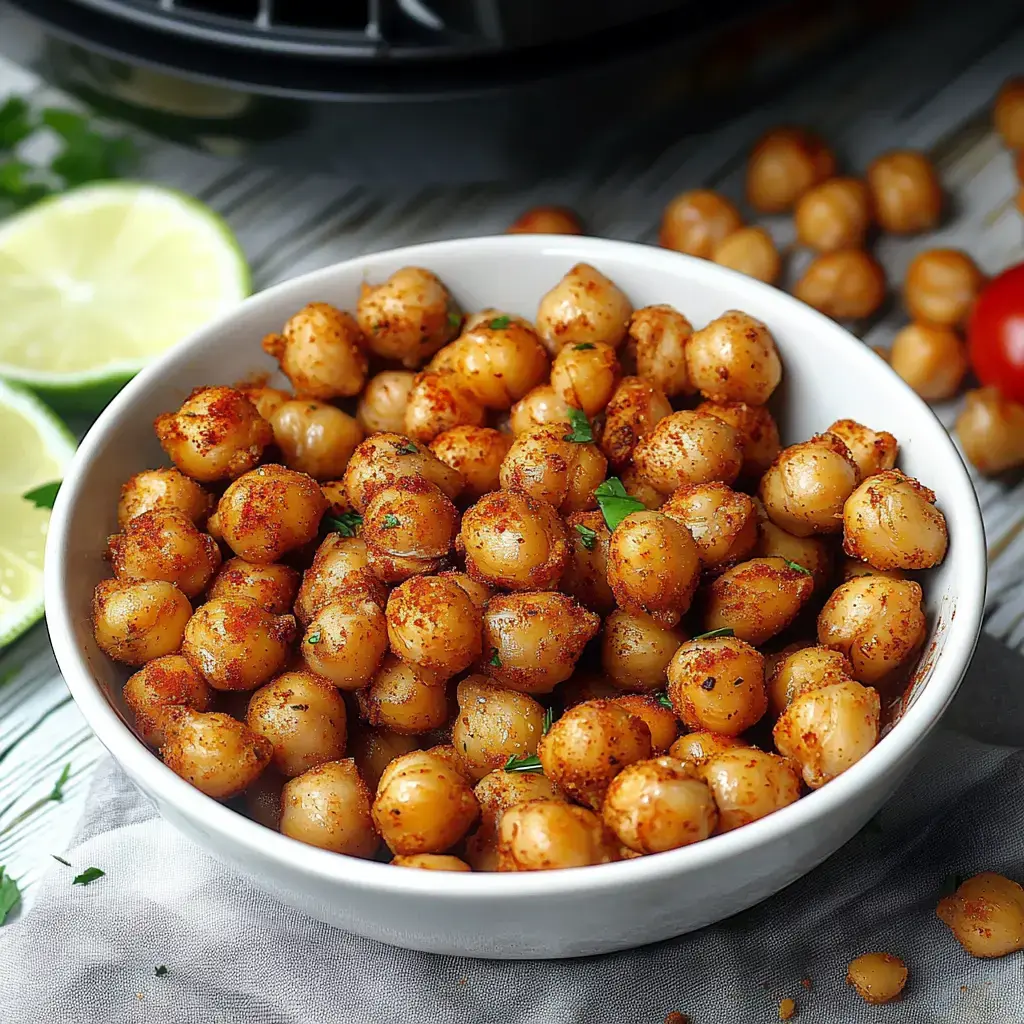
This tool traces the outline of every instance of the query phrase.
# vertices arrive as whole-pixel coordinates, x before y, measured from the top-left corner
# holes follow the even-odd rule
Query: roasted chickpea
[[[506,233],[526,233],[580,235],[584,233],[580,220],[574,212],[563,207],[549,206],[538,206],[528,210],[509,226]]]
[[[363,283],[356,309],[356,317],[371,352],[383,358],[397,360],[408,368],[418,367],[459,332],[461,317],[453,298],[441,281],[430,271],[417,267],[406,267],[396,271],[383,283],[375,286]]]
[[[877,220],[883,231],[893,234],[913,234],[935,228],[941,217],[943,202],[942,189],[933,164],[923,153],[907,150],[887,153],[875,159],[867,169],[867,179]]]
[[[509,436],[491,428],[463,425],[448,430],[437,436],[431,444],[431,451],[443,462],[459,472],[464,481],[463,495],[473,500],[500,488],[499,471],[513,439]]]
[[[782,451],[762,478],[758,491],[768,517],[779,527],[796,537],[805,537],[815,533],[832,533],[842,530],[842,507],[859,482],[859,470],[845,444],[838,436],[826,433],[789,447]]]
[[[711,257],[714,262],[770,284],[774,283],[781,275],[781,257],[771,236],[764,228],[753,226],[739,229],[727,236],[715,246]]]
[[[268,767],[246,790],[242,797],[246,815],[259,824],[274,831],[280,831],[281,805],[282,790],[286,780],[272,768]]]
[[[677,521],[687,529],[697,546],[701,562],[707,568],[719,568],[733,564],[751,552],[758,539],[758,522],[752,498],[720,482],[686,485],[676,491],[661,508],[662,513]]]
[[[248,598],[217,598],[207,602],[196,610],[187,623],[181,647],[182,652],[213,688],[219,690],[252,690],[266,682],[284,667],[291,642],[296,636],[296,624],[293,615],[272,615]]]
[[[798,240],[804,245],[821,252],[860,248],[863,244],[871,221],[870,199],[867,187],[862,181],[852,178],[832,178],[808,189],[798,200],[795,211],[795,223]]]
[[[700,765],[723,751],[742,749],[752,749],[741,738],[710,732],[691,732],[676,739],[669,748],[669,755],[676,759]]]
[[[354,760],[361,776],[365,781],[371,792],[375,791],[380,778],[386,768],[394,759],[412,751],[420,749],[422,742],[419,737],[394,732],[386,729],[374,728],[358,721],[351,724],[347,746],[348,753]]]
[[[371,795],[352,759],[348,758],[322,764],[287,782],[282,792],[280,830],[284,835],[313,846],[354,857],[373,858],[381,844],[370,813]]]
[[[818,617],[818,642],[846,654],[852,664],[854,679],[871,686],[909,659],[924,640],[926,629],[925,616],[921,605],[923,594],[919,583],[876,576],[861,576],[849,580],[838,587],[829,598]]]
[[[485,676],[471,675],[460,681],[457,690],[459,711],[452,728],[452,744],[465,774],[475,781],[504,766],[511,757],[535,755],[543,730],[545,717],[545,708],[526,694],[494,686]]]
[[[743,402],[754,405],[764,405],[781,380],[781,364],[773,337],[762,322],[742,312],[730,310],[687,339],[685,352],[689,377],[704,397],[717,402]]]
[[[640,719],[647,725],[651,735],[652,753],[657,754],[664,754],[677,738],[679,733],[679,723],[673,711],[660,699],[647,693],[628,693],[609,698],[615,703],[626,709],[628,713]]]
[[[178,510],[198,526],[204,523],[214,504],[214,498],[194,481],[177,469],[169,468],[141,471],[129,478],[121,488],[118,510],[118,525],[123,529],[135,517],[151,510],[162,509]]]
[[[356,419],[332,405],[313,400],[297,399],[281,404],[270,418],[275,441],[289,468],[307,474],[317,480],[331,480],[342,476],[356,447],[363,439],[363,430]]]
[[[453,855],[433,854],[417,854],[419,855],[398,856],[389,861],[392,866],[424,870],[468,872],[473,870],[466,862]]]
[[[372,726],[407,735],[423,734],[444,725],[448,718],[449,711],[444,679],[431,671],[402,661],[390,654],[385,657],[379,670],[369,684],[356,692],[361,716]]]
[[[490,598],[494,596],[494,590],[487,585],[473,579],[466,573],[453,570],[449,570],[439,574],[439,577],[456,584],[467,594],[477,610],[482,612]]]
[[[163,581],[125,580],[107,579],[98,584],[95,590],[92,607],[92,621],[95,640],[100,649],[112,659],[130,665],[142,665],[152,660],[178,651],[192,610],[187,597],[171,583]]]
[[[895,468],[870,477],[854,491],[844,506],[844,551],[849,555],[868,562],[877,568],[925,569],[939,564],[945,556],[948,544],[948,534],[944,515],[935,506],[935,493]]]
[[[549,425],[534,428],[517,436],[502,463],[500,473],[501,486],[507,491],[516,491],[535,499],[546,502],[565,514],[594,507],[596,501],[594,490],[606,477],[607,461],[596,445],[568,440],[576,434],[566,434],[564,428]]]
[[[500,491],[485,495],[464,514],[459,535],[460,543],[465,552],[467,574],[473,579],[509,590],[542,590],[556,585],[568,561],[569,551],[565,527],[550,504],[515,491]]]
[[[575,800],[598,810],[612,780],[625,766],[651,757],[651,738],[649,728],[643,720],[628,713],[625,708],[611,700],[595,700],[579,704],[569,709],[553,723],[538,745],[538,755],[546,776]]]
[[[800,779],[789,761],[777,755],[748,747],[719,752],[700,765],[700,772],[708,786],[719,812],[718,833],[724,833],[752,822],[795,802],[800,797]]]
[[[854,558],[846,558],[842,560],[840,567],[840,575],[843,582],[856,577],[865,576],[881,576],[893,579],[902,580],[907,579],[907,574],[901,570],[897,569],[880,570],[867,563]]]
[[[207,599],[234,597],[249,598],[272,614],[284,614],[291,610],[299,587],[300,576],[296,570],[281,564],[258,564],[236,557],[224,562],[207,589]]]
[[[747,165],[746,182],[746,197],[751,206],[762,213],[781,213],[791,209],[800,196],[813,186],[831,177],[836,169],[835,157],[818,137],[801,128],[784,127],[771,130],[759,140],[752,151]]]
[[[659,510],[666,500],[666,496],[641,477],[632,462],[620,471],[619,478],[628,496],[632,497],[639,501],[649,510]]]
[[[889,361],[893,369],[918,395],[929,401],[939,401],[951,398],[957,393],[968,368],[967,350],[955,331],[947,327],[921,323],[908,325],[900,330],[893,340]]]
[[[868,1004],[883,1004],[899,998],[907,982],[908,972],[902,960],[888,953],[867,953],[857,957],[848,966],[846,982],[854,987],[858,995]]]
[[[163,413],[154,422],[154,430],[163,449],[182,472],[197,481],[206,482],[235,478],[252,469],[259,461],[264,449],[272,440],[272,428],[259,414],[253,404],[240,392],[230,387],[216,386],[195,388],[176,413]]]
[[[338,690],[327,681],[311,672],[294,671],[283,673],[253,693],[248,706],[246,721],[251,730],[268,739],[273,745],[272,764],[284,777],[293,778],[318,765],[341,758],[345,752],[347,733],[347,719],[345,702]]]
[[[118,579],[162,580],[172,583],[189,598],[197,597],[206,587],[221,563],[220,550],[213,538],[199,531],[188,516],[178,510],[156,508],[132,518],[122,532],[109,538],[107,555]]]
[[[368,361],[364,348],[365,340],[355,319],[349,314],[323,302],[312,302],[287,320],[280,334],[269,334],[263,340],[263,349],[278,361],[282,371],[292,384],[297,396],[323,400],[356,395],[362,390],[366,381]]]
[[[730,426],[716,417],[685,410],[671,414],[659,421],[653,432],[635,447],[633,457],[634,465],[641,478],[666,496],[686,484],[704,483],[717,480],[732,484],[738,475],[742,462],[738,433]]]
[[[769,558],[778,557],[795,566],[805,569],[812,574],[815,590],[826,586],[832,578],[834,564],[833,549],[829,540],[821,536],[797,537],[777,526],[767,517],[762,503],[755,499],[755,508],[758,519],[758,538],[752,553],[756,558]]]
[[[378,604],[361,594],[336,593],[328,603],[320,606],[307,623],[300,649],[305,665],[341,690],[354,691],[366,686],[378,670],[388,647],[387,623],[384,613]]]
[[[685,343],[694,330],[686,317],[669,305],[651,305],[638,310],[632,316],[628,329],[631,348],[635,348],[636,371],[638,376],[647,380],[662,391],[668,397],[690,394],[695,390],[689,379],[685,358]]]
[[[383,608],[387,597],[386,587],[370,572],[366,544],[360,536],[346,536],[336,532],[327,535],[315,554],[312,564],[305,572],[294,606],[296,617],[303,625],[307,624],[319,610],[344,595],[365,597]]]
[[[566,595],[554,592],[500,594],[492,598],[484,612],[484,646],[481,669],[500,685],[526,693],[545,693],[570,677],[585,646],[597,633],[600,623],[599,616],[577,605]]]
[[[767,688],[769,712],[776,719],[797,696],[809,691],[850,681],[853,673],[852,665],[843,653],[821,646],[807,646],[787,653],[778,660],[768,673]]]
[[[1024,407],[1003,397],[998,389],[989,387],[967,392],[964,407],[956,421],[956,430],[965,454],[972,464],[983,474],[994,475],[1024,464]]]
[[[557,696],[563,710],[588,701],[597,700],[616,700],[623,694],[599,668],[586,667],[577,669],[569,679],[558,687]]]
[[[604,426],[600,436],[601,448],[611,465],[617,469],[629,463],[634,449],[639,441],[651,434],[656,424],[673,411],[663,392],[657,386],[639,376],[627,376],[621,380],[605,409]]]
[[[600,614],[606,614],[614,608],[615,600],[607,580],[608,551],[611,534],[600,511],[589,511],[573,513],[566,519],[569,552],[568,561],[559,583],[559,588],[583,606]]]
[[[513,434],[518,435],[528,431],[538,426],[550,425],[571,428],[569,407],[559,392],[549,383],[537,386],[531,390],[519,401],[512,406],[510,417],[510,426]]]
[[[601,342],[617,348],[624,340],[632,309],[629,300],[615,284],[594,268],[586,264],[577,264],[550,290],[540,299],[536,319],[537,332],[552,354],[567,345]]]
[[[738,210],[727,198],[709,190],[699,189],[682,193],[674,198],[666,207],[663,214],[659,236],[659,244],[664,247],[710,260],[716,247],[727,237],[742,227],[742,218]]]
[[[505,811],[498,824],[498,871],[527,871],[559,869],[607,863],[618,859],[615,837],[596,814],[589,810],[559,801],[540,799],[519,804]]]
[[[461,376],[450,371],[442,372],[427,371],[417,375],[409,394],[405,412],[405,434],[416,440],[427,443],[451,428],[461,425],[482,426],[485,418],[484,408],[468,388]]]
[[[387,633],[391,649],[396,656],[413,665],[430,670],[443,678],[448,678],[468,668],[481,654],[482,619],[480,611],[467,592],[456,583],[441,576],[411,578],[393,590],[386,605]]]
[[[865,479],[884,470],[890,470],[894,467],[898,449],[897,439],[891,434],[885,431],[877,432],[851,419],[836,420],[828,429],[827,433],[836,435],[843,441],[857,466],[861,479]]]
[[[667,667],[677,649],[687,638],[683,630],[661,624],[647,615],[616,609],[605,618],[601,641],[601,664],[610,679],[620,690],[651,692],[664,689]]]
[[[381,778],[372,808],[372,816],[378,830],[391,850],[400,855],[444,852],[460,840],[478,818],[479,806],[468,781],[456,768],[449,748],[434,748],[428,751],[415,751],[398,758],[388,766]]]
[[[996,98],[993,114],[994,124],[1004,143],[1010,150],[1024,150],[1024,78],[1009,78],[1002,86]]]
[[[217,526],[224,540],[236,554],[250,562],[265,564],[276,562],[285,554],[313,540],[328,504],[321,489],[310,476],[278,465],[266,464],[241,476],[228,487],[218,503],[216,513]]]
[[[903,287],[904,304],[914,320],[941,326],[958,327],[965,323],[985,282],[984,276],[969,255],[957,249],[934,249],[921,252],[912,260],[907,270]]]
[[[169,707],[182,706],[198,712],[209,711],[213,701],[213,693],[204,679],[182,655],[172,654],[159,657],[149,662],[126,681],[123,691],[124,701],[133,713],[136,729],[145,743],[158,747],[164,743],[164,719]]]
[[[638,853],[651,854],[679,848],[707,838],[714,832],[718,822],[718,812],[707,785],[692,765],[665,756],[628,765],[614,778],[609,786],[601,809],[604,822],[625,846]]]
[[[737,736],[760,720],[767,708],[764,674],[764,659],[754,648],[740,639],[732,637],[708,637],[691,640],[680,646],[667,668],[668,695],[680,719],[691,729]]]
[[[582,410],[588,417],[597,414],[608,404],[620,380],[621,370],[614,346],[600,342],[583,342],[564,345],[557,353],[551,367],[551,385],[569,407]]]
[[[772,415],[766,407],[738,402],[719,403],[715,402],[701,402],[694,411],[699,414],[710,415],[730,425],[736,432],[743,461],[739,475],[758,479],[772,463],[781,450],[781,445],[778,428]]]
[[[254,381],[237,383],[234,388],[242,394],[255,406],[261,417],[269,422],[274,412],[284,403],[294,398],[293,394],[284,390],[268,386],[265,382],[265,377]]]
[[[328,504],[327,515],[338,518],[355,512],[348,499],[343,480],[330,480],[328,481],[320,481],[320,487]]]
[[[370,378],[358,400],[356,418],[367,434],[382,433],[401,433],[404,429],[406,407],[415,376],[412,371],[383,371]]]
[[[858,249],[845,249],[821,254],[814,258],[795,285],[792,292],[797,298],[834,319],[860,319],[869,317],[879,309],[885,299],[886,283],[884,270],[870,254]]]
[[[951,930],[964,949],[972,956],[982,958],[1000,957],[1024,949],[1024,888],[1014,881],[993,872],[982,872],[964,881],[953,895],[944,897],[938,904],[937,915]]]
[[[660,512],[648,510],[627,515],[614,530],[609,544],[608,563],[608,582],[619,606],[627,611],[647,614],[663,625],[673,626],[688,609],[699,581],[701,564],[698,548],[686,528]]]

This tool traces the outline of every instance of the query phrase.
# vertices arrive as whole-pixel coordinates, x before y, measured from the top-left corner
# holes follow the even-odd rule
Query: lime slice
[[[60,420],[41,402],[27,391],[0,381],[0,435],[4,440],[4,454],[0,462],[0,647],[12,642],[40,619],[43,611],[43,554],[50,513],[49,508],[38,508],[22,495],[46,483],[60,480],[76,448],[75,439]]]
[[[86,186],[43,201],[0,227],[0,376],[29,386],[61,410],[95,411],[146,363],[243,298],[251,288],[246,260],[228,226],[212,211],[181,193],[149,185],[126,182],[108,182]]]

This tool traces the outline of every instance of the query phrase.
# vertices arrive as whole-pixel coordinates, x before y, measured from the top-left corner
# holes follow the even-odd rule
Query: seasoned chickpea
[[[241,392],[225,386],[195,388],[176,413],[163,413],[154,422],[154,430],[163,449],[182,472],[193,479],[202,482],[233,479],[250,470],[258,463],[264,449],[273,440],[270,424],[260,416],[255,407]]]
[[[588,701],[609,699],[617,701],[623,694],[599,668],[586,667],[577,669],[569,679],[558,687],[557,696],[563,710],[567,709]]]
[[[659,512],[647,510],[628,514],[613,531],[608,552],[608,582],[619,606],[627,611],[647,614],[663,625],[673,626],[689,608],[699,580],[701,567],[699,551],[688,531],[676,521]]]
[[[463,424],[480,427],[484,422],[485,410],[466,385],[462,377],[452,371],[438,372],[427,371],[417,374],[406,404],[404,433],[417,441],[428,443],[439,435],[452,428]]]
[[[258,379],[254,381],[238,383],[234,387],[242,394],[255,406],[261,417],[269,422],[274,412],[284,403],[294,398],[293,393],[266,385],[265,379]]]
[[[465,774],[475,781],[504,766],[510,758],[534,755],[543,732],[545,708],[526,694],[494,686],[485,676],[471,675],[462,680],[457,687],[458,712],[452,728],[452,744]]]
[[[133,712],[136,728],[143,740],[150,745],[160,747],[164,741],[164,719],[169,707],[182,706],[198,712],[209,711],[213,701],[213,693],[203,677],[180,655],[172,654],[159,657],[149,662],[126,681],[123,691],[124,701]]]
[[[857,467],[862,480],[884,470],[890,470],[894,467],[898,449],[897,439],[891,434],[885,431],[877,432],[851,419],[842,419],[835,421],[826,432],[838,436],[846,446]]]
[[[334,532],[327,535],[315,554],[312,564],[305,572],[295,602],[294,609],[297,620],[305,626],[319,610],[344,595],[359,596],[369,599],[383,608],[386,602],[387,592],[385,585],[370,571],[366,544],[360,536],[344,536],[340,533]]]
[[[547,347],[554,354],[566,345],[601,342],[617,348],[623,341],[632,310],[629,300],[615,284],[594,268],[586,264],[577,264],[550,290],[540,299],[536,319],[537,332]]]
[[[708,787],[693,765],[664,756],[628,765],[611,782],[601,808],[603,820],[626,847],[640,854],[651,854],[679,848],[709,838],[718,824],[718,812]]]
[[[370,378],[358,400],[356,418],[367,434],[386,432],[391,433],[401,433],[404,429],[406,407],[415,376],[412,371],[383,371]]]
[[[619,478],[628,496],[632,497],[639,501],[649,510],[659,510],[666,500],[666,496],[641,477],[632,462],[620,471]]]
[[[443,678],[448,678],[468,668],[481,654],[482,619],[480,611],[467,592],[456,583],[441,576],[421,577],[408,579],[392,591],[387,604],[387,633],[391,649],[396,656],[413,665],[430,670]]]
[[[542,590],[556,586],[569,558],[566,528],[550,504],[515,491],[499,491],[485,495],[463,515],[459,537],[460,543],[465,552],[467,573],[472,579],[509,590]]]
[[[177,707],[168,710],[164,720],[164,742],[160,749],[161,758],[169,768],[202,792],[215,799],[224,800],[236,795],[251,785],[269,764],[272,752],[270,741],[252,731],[248,726],[226,714],[215,712],[199,712],[186,707]]]
[[[790,625],[814,590],[813,574],[805,567],[796,567],[782,558],[774,557],[753,558],[730,569],[714,580],[708,588],[704,610],[704,627],[708,632],[729,627],[737,638],[759,646]]]
[[[388,766],[381,778],[372,808],[373,821],[390,849],[400,855],[444,852],[456,844],[468,831],[479,815],[479,806],[469,782],[456,768],[449,748],[434,748],[428,751],[415,751],[398,758]]]
[[[752,822],[795,802],[800,797],[800,780],[791,763],[784,758],[749,747],[744,747],[715,754],[700,766],[700,772],[711,792],[719,812],[718,833],[724,833]]]
[[[564,428],[548,425],[533,428],[516,436],[501,466],[499,477],[502,487],[508,491],[516,491],[535,499],[546,502],[565,514],[592,508],[596,504],[595,489],[606,477],[607,461],[596,445],[567,439],[576,435],[566,433]]]
[[[579,217],[572,211],[563,207],[549,206],[538,206],[528,210],[507,228],[507,233],[528,233],[551,234],[580,235],[584,233]]]
[[[661,699],[646,693],[628,693],[609,698],[615,703],[626,709],[628,713],[640,719],[647,725],[651,735],[651,747],[654,754],[664,754],[679,736],[679,723],[673,711],[663,703]]]
[[[843,582],[856,577],[865,576],[881,576],[893,579],[902,580],[907,579],[907,574],[901,570],[897,569],[880,570],[867,563],[854,558],[846,558],[842,560],[840,567],[840,575]]]
[[[887,153],[875,159],[867,169],[867,179],[877,220],[883,231],[894,234],[911,234],[933,229],[940,220],[943,204],[943,194],[934,166],[924,153],[907,150]]]
[[[241,476],[228,487],[218,503],[216,513],[217,526],[224,540],[236,554],[248,561],[263,564],[276,562],[285,554],[313,540],[328,503],[321,489],[310,476],[278,465],[266,464]]]
[[[287,782],[282,790],[280,830],[284,835],[313,846],[354,857],[373,858],[381,844],[370,813],[371,795],[352,758],[322,764]]]
[[[820,536],[797,537],[777,526],[767,517],[762,503],[755,498],[755,509],[758,519],[758,538],[752,553],[757,558],[778,557],[811,572],[816,590],[825,586],[831,581],[834,564],[833,547],[827,538]]]
[[[129,478],[121,488],[118,510],[118,525],[123,529],[135,517],[151,510],[162,509],[176,510],[187,516],[193,523],[200,525],[205,521],[214,504],[214,498],[193,480],[174,467],[142,471]]]
[[[794,536],[803,537],[816,533],[832,533],[841,531],[843,505],[859,482],[859,470],[844,442],[838,436],[826,433],[789,447],[782,451],[762,478],[758,491],[768,517],[778,526]]]
[[[736,432],[743,460],[740,475],[746,477],[759,478],[772,463],[781,450],[781,444],[778,428],[772,415],[765,406],[751,405],[741,402],[702,402],[695,409],[696,413],[715,417],[731,426]]]
[[[687,636],[681,629],[664,625],[644,614],[615,609],[605,618],[601,640],[601,664],[611,681],[621,690],[651,692],[664,689],[668,664]]]
[[[852,665],[843,653],[820,646],[809,646],[787,653],[777,661],[768,673],[767,688],[769,712],[776,719],[797,696],[809,691],[850,681],[853,673]]]
[[[695,390],[689,379],[685,358],[685,343],[694,330],[686,317],[669,305],[650,305],[634,312],[628,327],[630,346],[635,348],[636,374],[656,386],[668,397],[690,394]]]
[[[964,881],[953,895],[944,897],[938,904],[937,915],[951,930],[958,941],[970,955],[980,958],[1000,957],[1024,949],[1024,889],[1016,882],[994,872],[982,872]]]
[[[277,408],[270,419],[275,441],[288,467],[307,474],[317,480],[333,480],[342,475],[356,447],[363,439],[363,430],[356,419],[332,405],[314,400],[296,399],[284,403]]]
[[[266,682],[284,667],[291,642],[296,636],[296,624],[293,615],[272,615],[248,598],[218,598],[206,602],[195,611],[185,627],[181,651],[213,688],[219,690],[252,690]]]
[[[742,402],[754,405],[764,405],[781,380],[782,367],[773,337],[764,323],[740,311],[730,310],[687,339],[685,354],[690,380],[705,398],[718,402]]]
[[[407,368],[418,367],[459,332],[461,316],[451,295],[437,276],[424,268],[406,267],[396,271],[383,283],[375,286],[363,283],[356,309],[356,318],[371,352],[383,358],[398,360]]]
[[[903,288],[904,304],[914,320],[942,326],[959,327],[965,323],[985,282],[984,276],[969,255],[957,249],[934,249],[921,252],[912,260],[906,272]]]
[[[881,266],[870,254],[858,249],[844,249],[817,255],[794,286],[793,293],[797,298],[834,319],[860,319],[869,317],[880,308],[885,298],[886,286],[885,273]]]
[[[269,334],[263,340],[263,349],[278,361],[282,371],[292,384],[297,396],[323,400],[356,395],[361,391],[366,381],[368,361],[364,348],[365,340],[355,319],[349,314],[323,302],[313,302],[304,307],[286,322],[280,334]]]
[[[688,641],[679,648],[668,667],[668,695],[680,719],[691,729],[737,737],[761,719],[767,708],[764,673],[764,659],[755,649],[741,639],[730,637],[705,637]]]
[[[625,708],[611,700],[595,700],[579,704],[567,710],[551,727],[538,745],[538,755],[546,776],[576,801],[599,810],[610,782],[625,766],[649,758],[652,750],[650,730],[643,720],[630,714]]]
[[[863,757],[877,743],[879,734],[880,700],[877,691],[850,679],[817,688],[795,695],[778,719],[773,730],[774,743],[780,754],[790,758],[800,766],[804,782],[812,789],[819,788],[839,775]]]
[[[972,464],[983,474],[994,475],[1024,464],[1024,406],[1006,399],[995,387],[967,391],[964,407],[956,421],[956,430],[965,454]]]
[[[819,643],[840,651],[850,659],[855,679],[869,685],[876,683],[910,658],[923,642],[926,630],[925,616],[921,605],[923,593],[919,583],[878,576],[861,576],[848,580],[834,591],[819,614],[817,627]]]
[[[539,426],[550,425],[571,428],[569,407],[561,395],[549,382],[532,389],[520,400],[513,405],[510,414],[510,426],[513,434],[518,435]]]
[[[853,986],[859,996],[868,1004],[883,1004],[899,998],[906,984],[908,977],[908,971],[902,960],[888,953],[867,953],[857,957],[848,966],[846,982]]]
[[[749,496],[733,490],[725,483],[714,482],[684,486],[676,491],[661,508],[662,513],[677,521],[687,529],[697,546],[700,559],[705,568],[719,568],[735,563],[750,553],[758,540],[758,522],[753,501]]]
[[[764,228],[753,226],[739,229],[727,236],[715,246],[711,257],[714,262],[770,284],[774,283],[781,275],[781,257],[771,236]]]
[[[474,500],[500,487],[499,473],[501,465],[513,440],[511,436],[487,427],[460,425],[447,430],[436,437],[430,445],[431,451],[443,462],[458,471],[464,481],[463,493],[466,498]]]
[[[472,578],[466,573],[455,570],[448,570],[439,574],[439,578],[445,579],[459,586],[469,597],[476,608],[482,612],[490,598],[494,596],[494,590],[489,586]]]
[[[326,680],[309,671],[293,671],[283,673],[253,693],[248,706],[246,721],[251,730],[268,739],[273,747],[272,764],[284,777],[293,778],[318,765],[341,758],[345,753],[347,734],[347,719],[345,702],[338,690]]]
[[[741,749],[752,749],[741,738],[710,732],[691,732],[676,739],[669,748],[669,755],[676,759],[700,765],[723,751]]]
[[[350,723],[347,745],[347,752],[353,758],[361,776],[365,781],[371,792],[375,792],[379,779],[386,768],[394,759],[421,747],[422,743],[419,737],[394,732],[390,730],[370,727],[364,723],[358,721]]]
[[[170,582],[107,579],[96,586],[92,606],[92,621],[95,640],[100,649],[112,659],[130,665],[139,665],[179,650],[192,610],[187,597]]]
[[[993,114],[994,124],[1004,143],[1010,150],[1024,150],[1024,78],[1016,77],[1004,82],[996,98]]]
[[[393,866],[424,870],[468,872],[473,869],[464,861],[454,855],[434,854],[419,854],[406,856],[397,856],[389,862]]]
[[[968,369],[967,349],[953,329],[941,326],[922,323],[907,325],[898,332],[893,340],[889,360],[893,369],[918,395],[929,401],[939,401],[951,398],[956,394]]]
[[[369,684],[356,693],[361,716],[372,726],[401,734],[414,735],[422,734],[441,727],[447,721],[449,710],[444,679],[427,669],[408,664],[390,654],[385,657],[379,670]]]
[[[242,796],[246,815],[261,825],[274,831],[280,831],[281,805],[282,790],[286,780],[272,768],[268,767],[246,790]]]
[[[490,600],[484,613],[484,646],[481,669],[500,685],[526,693],[546,693],[571,676],[584,647],[597,633],[600,623],[599,616],[577,605],[566,595],[555,592],[499,594]]]
[[[307,623],[300,648],[305,665],[341,690],[354,691],[366,686],[378,670],[388,647],[386,616],[378,604],[361,594],[336,593],[328,603],[320,606]]]
[[[348,499],[343,480],[320,481],[321,489],[328,504],[327,515],[338,518],[354,513],[354,509]]]
[[[621,380],[605,409],[604,426],[600,436],[601,448],[611,465],[617,469],[629,463],[637,443],[652,433],[655,426],[660,420],[671,414],[672,408],[663,392],[657,386],[639,376],[627,376]]]
[[[640,477],[663,494],[667,495],[687,484],[705,483],[717,480],[732,484],[738,475],[743,462],[737,430],[720,419],[685,409],[661,419],[651,434],[634,448],[633,462]]]
[[[594,416],[607,405],[615,391],[621,376],[621,370],[614,346],[600,342],[584,342],[564,345],[559,351],[552,362],[550,384],[570,408],[582,409],[587,416]]]
[[[832,178],[809,189],[798,200],[795,211],[795,223],[798,240],[804,245],[821,252],[860,248],[863,244],[871,221],[870,199],[867,187],[862,181],[852,178]]]
[[[800,196],[813,186],[831,177],[836,169],[835,157],[818,137],[802,128],[784,127],[771,130],[759,140],[752,151],[747,165],[746,182],[746,197],[751,206],[762,213],[781,213],[791,209]]]
[[[618,859],[616,838],[596,814],[589,810],[559,801],[540,799],[519,804],[505,811],[498,824],[498,844],[497,867],[499,871],[527,871],[559,869],[608,863]]]
[[[716,247],[727,237],[742,227],[742,217],[734,205],[723,196],[710,190],[698,189],[682,193],[674,198],[666,207],[663,214],[659,236],[659,244],[664,247],[710,260]]]
[[[250,598],[272,614],[284,614],[291,610],[298,590],[300,578],[299,573],[288,566],[280,564],[258,564],[236,557],[224,562],[207,589],[207,599],[234,597]]]
[[[213,538],[199,531],[187,515],[174,509],[156,508],[133,517],[122,532],[109,538],[107,554],[117,578],[125,580],[162,580],[172,583],[189,598],[197,597],[206,587],[221,563],[220,550]]]
[[[939,564],[945,556],[948,544],[948,534],[944,515],[935,506],[935,493],[916,480],[894,468],[870,477],[854,491],[844,506],[844,552],[881,569],[924,569]]]
[[[608,549],[611,534],[600,511],[587,511],[574,513],[566,519],[569,552],[567,564],[558,585],[560,589],[586,608],[603,615],[611,611],[615,605],[615,600],[607,580]]]

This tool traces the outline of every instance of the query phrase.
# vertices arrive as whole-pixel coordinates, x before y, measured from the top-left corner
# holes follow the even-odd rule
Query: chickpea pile
[[[262,343],[294,390],[252,383],[198,387],[176,411],[157,416],[154,429],[173,466],[139,472],[124,483],[108,556],[114,575],[96,587],[93,621],[97,644],[108,656],[135,669],[123,688],[139,734],[184,780],[290,837],[327,850],[427,870],[526,871],[598,864],[676,849],[758,820],[832,780],[878,741],[883,691],[911,666],[926,633],[921,585],[910,577],[944,558],[947,528],[930,489],[896,469],[897,439],[847,419],[784,449],[768,404],[784,372],[769,326],[735,309],[697,328],[667,304],[639,309],[598,269],[578,264],[541,298],[534,322],[494,309],[466,316],[434,273],[411,266],[363,289],[353,314],[313,302]]]

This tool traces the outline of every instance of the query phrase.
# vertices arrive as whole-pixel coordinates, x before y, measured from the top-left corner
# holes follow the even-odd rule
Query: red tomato
[[[967,336],[970,360],[976,375],[982,384],[997,387],[1007,399],[1024,404],[1024,263],[1007,269],[987,285],[978,298],[969,321]]]

